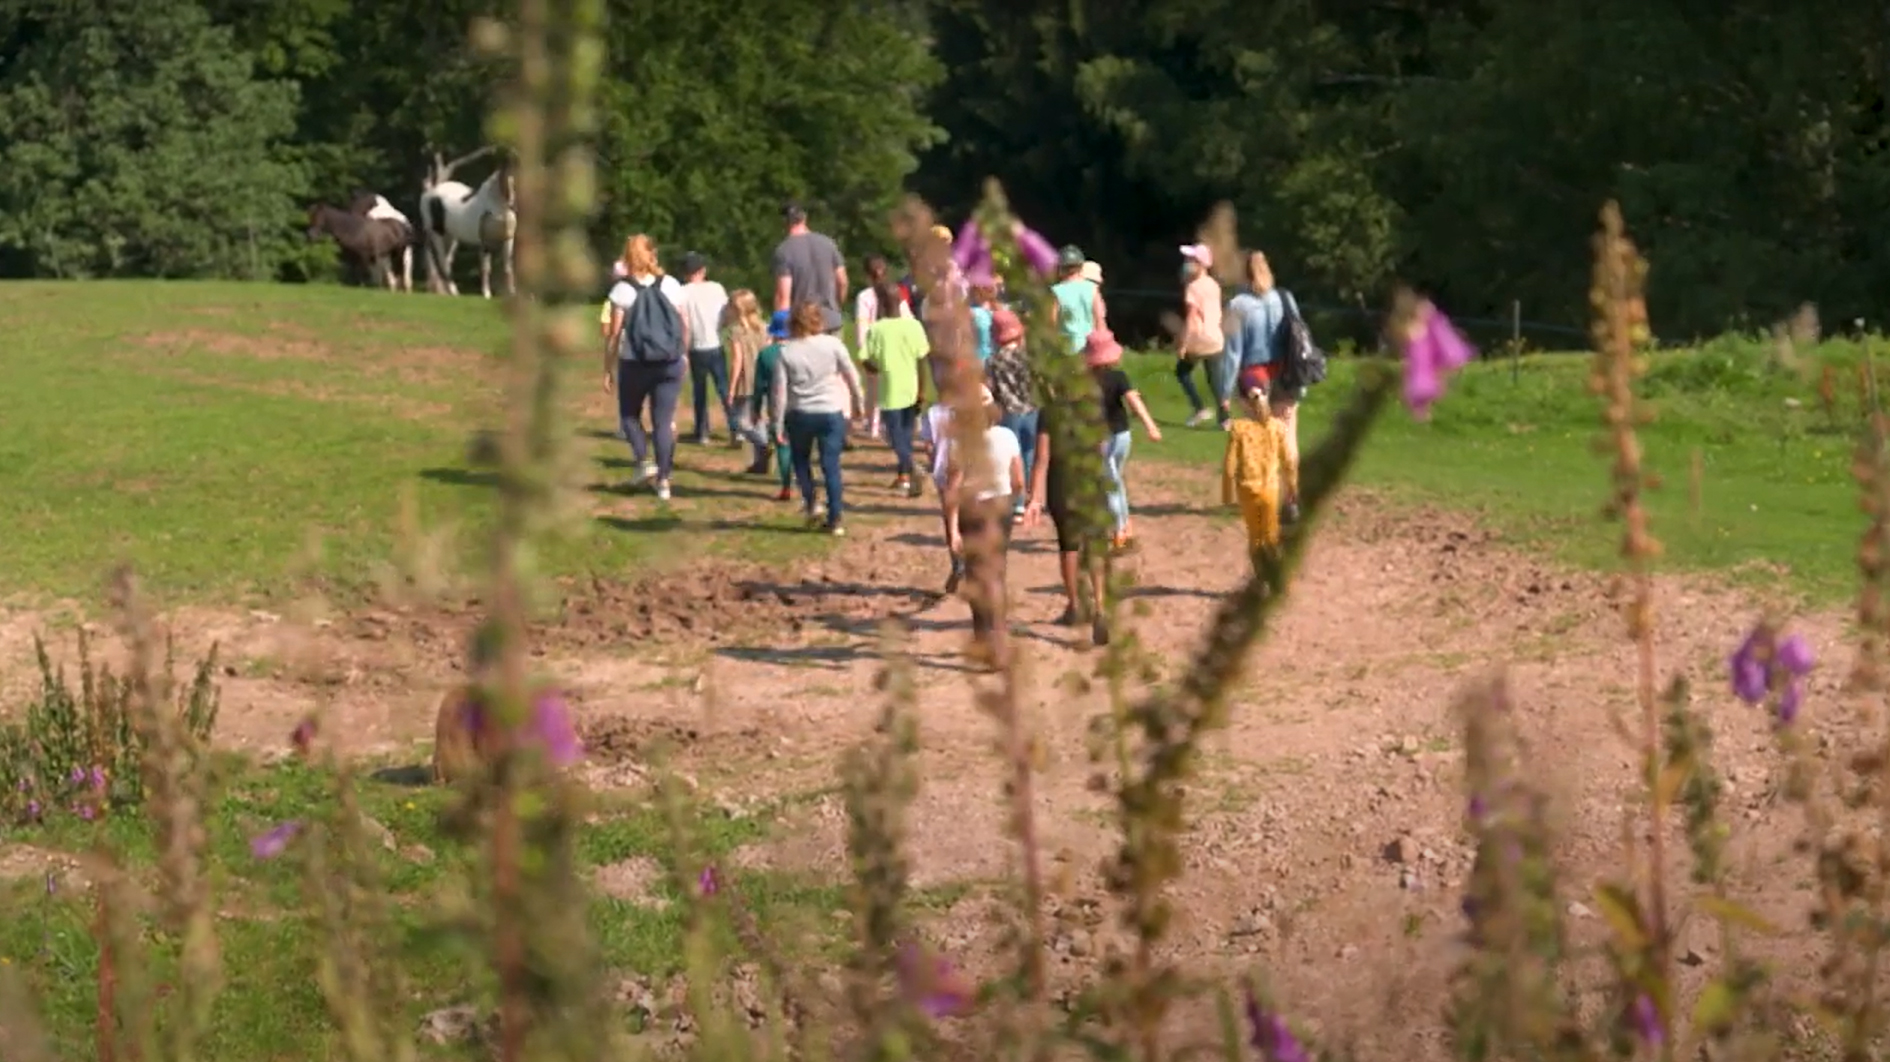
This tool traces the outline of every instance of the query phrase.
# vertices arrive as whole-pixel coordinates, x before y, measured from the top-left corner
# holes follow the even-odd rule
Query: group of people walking
[[[653,485],[657,498],[670,499],[677,440],[675,418],[685,377],[692,385],[695,444],[710,442],[711,392],[722,410],[730,447],[752,447],[751,474],[775,476],[780,502],[799,496],[809,526],[844,536],[845,485],[840,455],[862,437],[886,442],[894,458],[893,492],[917,498],[927,477],[937,493],[950,563],[946,593],[972,582],[973,629],[995,663],[1005,655],[1004,558],[1012,531],[1048,516],[1055,529],[1066,602],[1060,624],[1090,626],[1094,643],[1106,644],[1101,565],[1091,565],[1087,597],[1079,558],[1092,542],[1118,553],[1136,544],[1125,476],[1136,424],[1155,443],[1163,436],[1122,363],[1122,347],[1108,327],[1101,268],[1072,245],[1056,253],[1052,311],[1064,354],[1082,358],[1107,430],[1101,453],[1107,529],[1072,508],[1074,456],[1058,451],[1054,409],[1039,405],[1021,320],[990,278],[953,277],[970,304],[974,349],[983,381],[973,421],[953,431],[953,413],[940,392],[945,366],[936,355],[917,284],[894,279],[885,258],[870,257],[852,304],[854,350],[840,339],[850,278],[835,241],[808,228],[805,211],[791,204],[783,214],[787,232],[773,254],[772,313],[764,318],[761,296],[707,279],[707,260],[692,252],[681,259],[681,281],[664,273],[648,236],[629,237],[599,319],[604,338],[605,388],[617,396],[621,431],[638,466],[631,487]],[[1255,547],[1277,543],[1281,521],[1296,519],[1297,467],[1296,410],[1306,383],[1276,378],[1280,333],[1297,309],[1275,286],[1263,254],[1249,256],[1246,285],[1224,307],[1208,248],[1198,244],[1182,247],[1185,324],[1177,346],[1177,377],[1193,408],[1190,427],[1216,420],[1229,434],[1222,493],[1241,507]],[[981,461],[959,463],[952,442],[975,437],[982,436]],[[1213,408],[1195,386],[1196,366],[1205,366]],[[817,506],[816,463],[826,505]],[[940,226],[933,236],[950,243],[952,233]],[[1232,416],[1237,398],[1247,419]]]

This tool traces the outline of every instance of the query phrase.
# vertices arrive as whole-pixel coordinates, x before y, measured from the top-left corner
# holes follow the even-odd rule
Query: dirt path
[[[1461,881],[1470,859],[1461,833],[1460,748],[1449,706],[1464,682],[1506,665],[1541,776],[1555,790],[1572,921],[1579,940],[1601,929],[1581,902],[1599,876],[1617,872],[1632,756],[1609,727],[1610,711],[1632,711],[1631,657],[1599,576],[1562,570],[1511,551],[1465,516],[1393,509],[1351,494],[1325,526],[1190,793],[1195,821],[1170,949],[1199,968],[1263,969],[1295,1014],[1372,1056],[1439,1054],[1441,989],[1454,955]],[[886,452],[870,448],[851,456],[850,497],[867,516],[832,557],[784,575],[728,565],[664,576],[633,600],[604,587],[543,635],[542,665],[564,678],[588,720],[613,720],[601,760],[658,735],[678,740],[684,765],[716,800],[805,793],[831,786],[837,752],[869,730],[878,713],[876,628],[888,615],[906,618],[919,677],[924,786],[911,829],[917,882],[990,884],[1010,866],[991,723],[973,704],[979,680],[960,659],[970,624],[965,604],[935,595],[945,571],[932,502],[892,498]],[[303,712],[325,700],[353,749],[385,755],[431,737],[431,705],[453,680],[466,618],[390,611],[328,617],[313,627],[289,617],[188,612],[175,617],[187,649],[218,638],[226,645],[224,739],[234,746],[274,747]],[[1044,851],[1069,886],[1059,909],[1076,914],[1101,895],[1097,867],[1113,848],[1107,806],[1087,786],[1086,725],[1107,703],[1061,679],[1095,667],[1086,633],[1049,626],[1061,603],[1048,529],[1020,537],[1010,562],[1014,607],[1029,665],[1026,708],[1048,751],[1036,801]],[[1720,735],[1720,764],[1729,777],[1739,891],[1768,890],[1762,909],[1787,925],[1802,925],[1803,860],[1780,867],[1798,818],[1765,798],[1777,772],[1765,718],[1725,695],[1723,658],[1756,613],[1742,597],[1678,579],[1661,581],[1662,670],[1689,674]],[[1143,549],[1126,561],[1136,580],[1137,631],[1167,677],[1181,673],[1217,602],[1247,571],[1237,525],[1209,508],[1215,485],[1202,473],[1143,460],[1129,468]],[[844,865],[838,798],[807,800],[769,843],[745,854],[752,863],[840,875]],[[685,532],[769,508],[768,483],[732,477],[716,498],[677,498]],[[1823,662],[1814,682],[1813,711],[1841,714],[1837,682],[1848,660],[1838,616],[1802,621]],[[989,961],[996,928],[977,913],[990,900],[977,890],[933,932],[974,968]],[[1059,969],[1085,969],[1111,933],[1090,924],[1058,930]],[[0,660],[24,662],[33,616],[0,622]],[[599,515],[635,518],[653,501],[608,498]],[[1710,959],[1717,940],[1704,924],[1688,927],[1686,945]],[[733,472],[732,454],[689,449],[684,460]]]

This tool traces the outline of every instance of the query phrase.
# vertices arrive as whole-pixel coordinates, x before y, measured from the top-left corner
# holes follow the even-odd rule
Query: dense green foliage
[[[1584,321],[1587,238],[1599,202],[1617,197],[1654,266],[1649,299],[1656,332],[1669,339],[1773,321],[1803,301],[1818,302],[1829,322],[1873,315],[1869,294],[1890,281],[1890,167],[1885,154],[1890,18],[1864,4],[1703,5],[1693,0],[1499,0],[1384,3],[1182,0],[1036,6],[985,0],[914,0],[801,9],[773,0],[667,5],[613,3],[598,245],[608,249],[634,228],[710,253],[737,280],[759,279],[785,198],[801,198],[854,257],[887,244],[882,211],[909,185],[956,220],[994,174],[1035,226],[1104,260],[1116,288],[1171,289],[1175,246],[1223,198],[1239,206],[1246,241],[1268,248],[1286,280],[1315,304],[1373,307],[1395,276],[1427,286],[1463,315],[1504,315],[1516,299],[1529,319],[1576,327]],[[462,154],[483,142],[481,113],[497,72],[470,52],[463,27],[497,0],[412,5],[370,0],[152,0],[129,19],[98,0],[0,0],[0,276],[325,276],[334,252],[299,240],[302,207],[370,186],[410,211],[430,153]],[[1125,317],[1163,308],[1122,299]]]

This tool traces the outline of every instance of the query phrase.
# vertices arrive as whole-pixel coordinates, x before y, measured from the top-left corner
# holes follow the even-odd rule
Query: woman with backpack
[[[690,337],[681,309],[684,294],[680,283],[662,271],[653,242],[646,234],[635,234],[626,241],[622,258],[623,276],[610,290],[611,318],[606,332],[605,393],[617,392],[620,426],[640,470],[629,486],[636,487],[654,481],[658,500],[670,500],[676,441],[674,420],[686,374]],[[650,406],[654,454],[641,422],[644,406]]]
[[[1229,302],[1225,311],[1236,322],[1228,331],[1220,377],[1222,407],[1228,407],[1243,370],[1261,366],[1272,383],[1267,393],[1271,415],[1282,423],[1287,441],[1287,461],[1293,468],[1298,466],[1297,408],[1306,391],[1306,381],[1288,379],[1287,366],[1275,363],[1289,334],[1289,318],[1300,314],[1292,294],[1278,288],[1265,254],[1255,251],[1247,256],[1245,285]],[[1292,524],[1298,517],[1298,497],[1288,497],[1281,506],[1281,520]]]

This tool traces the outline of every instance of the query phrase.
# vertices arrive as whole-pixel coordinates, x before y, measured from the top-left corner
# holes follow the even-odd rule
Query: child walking
[[[916,497],[920,489],[916,480],[913,447],[919,412],[925,400],[925,375],[919,366],[930,354],[929,340],[923,322],[913,317],[881,316],[868,328],[861,367],[879,380],[880,416],[886,438],[896,457],[896,475],[893,491]],[[878,296],[881,305],[895,305],[899,295],[891,283],[882,283]]]
[[[1269,374],[1265,366],[1254,366],[1242,372],[1239,383],[1248,418],[1231,421],[1223,466],[1222,504],[1238,504],[1247,530],[1250,552],[1257,566],[1264,555],[1278,551],[1281,539],[1281,506],[1283,490],[1288,498],[1296,496],[1298,472],[1284,421],[1272,414],[1268,396]]]
[[[1130,412],[1139,420],[1151,441],[1160,442],[1163,436],[1130,378],[1120,366],[1122,348],[1111,332],[1101,328],[1089,336],[1084,349],[1084,357],[1099,389],[1108,436],[1104,446],[1104,468],[1107,504],[1113,521],[1112,548],[1118,552],[1133,546],[1133,530],[1125,477],[1126,463],[1131,452]]]
[[[773,423],[780,418],[773,401],[773,381],[778,369],[781,352],[781,342],[788,337],[790,312],[782,309],[774,313],[767,327],[767,335],[771,341],[757,353],[754,371],[754,390],[750,399],[749,416],[750,423],[757,426],[753,437],[754,457],[748,472],[757,475],[766,474],[771,450],[779,481],[779,488],[775,497],[778,502],[787,502],[793,497],[790,455],[786,447],[775,445],[770,434],[759,427]]]
[[[756,387],[756,362],[760,351],[770,343],[768,328],[761,315],[758,298],[751,289],[739,289],[731,295],[722,334],[722,345],[729,361],[731,437],[731,445],[737,447],[745,440],[753,445],[760,445],[765,439],[764,434],[756,429],[750,408],[758,391]]]

